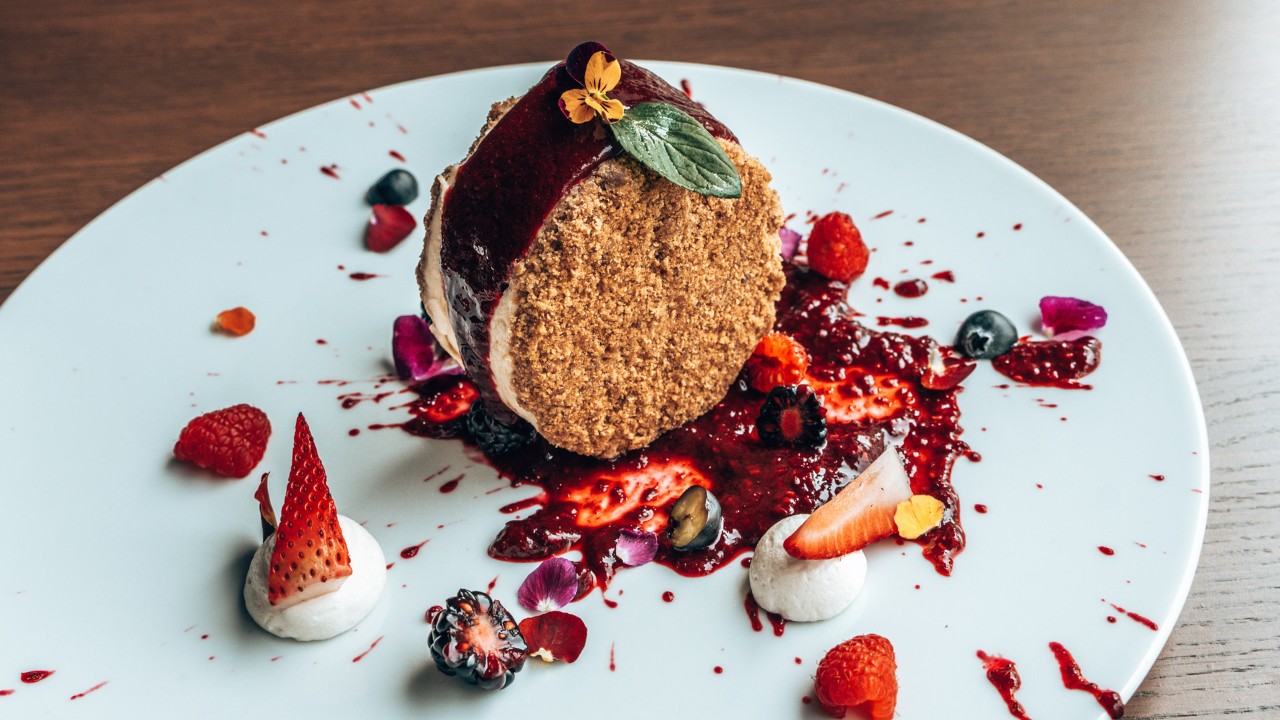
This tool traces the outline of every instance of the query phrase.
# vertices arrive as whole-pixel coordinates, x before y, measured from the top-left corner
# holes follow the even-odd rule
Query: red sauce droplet
[[[666,591],[662,594],[662,598],[665,602],[669,603],[673,602],[675,596],[672,591]]]
[[[610,654],[609,669],[611,672],[616,671],[615,655],[615,651],[616,643],[611,643]]]
[[[389,153],[390,156],[400,162],[406,162],[406,158],[399,152],[395,150],[390,150]]]
[[[1115,553],[1114,549],[1106,546],[1098,546],[1098,550],[1103,554],[1109,556],[1113,556]]]
[[[876,277],[873,281],[873,285],[878,288],[888,290],[891,286],[888,280],[884,278],[880,277]]]
[[[992,360],[992,367],[1002,374],[1016,381],[1034,385],[1086,390],[1089,386],[1077,382],[1096,370],[1100,363],[1100,342],[1091,336],[1069,341],[1037,341],[1017,343],[1006,353]]]
[[[873,220],[878,220],[893,214],[894,210],[886,210],[872,217]]]
[[[103,681],[83,691],[69,697],[70,700],[77,700],[87,696],[87,695],[100,689],[108,683],[108,681]]]
[[[250,131],[254,135],[260,138],[265,139],[267,136],[260,130],[256,128]]]
[[[982,514],[986,514],[988,511],[988,507],[984,504],[975,504],[974,509],[977,513]]]
[[[416,557],[422,548],[430,540],[425,540],[416,545],[407,547],[401,550],[400,557],[407,560]]]
[[[1148,477],[1158,482],[1162,482],[1166,480],[1166,476],[1162,474],[1152,474]]]
[[[899,282],[894,285],[893,289],[896,294],[905,298],[916,298],[922,296],[928,292],[928,285],[924,280],[918,279],[911,279]]]
[[[800,665],[802,664],[802,660],[799,656],[794,658],[795,664]]]
[[[920,224],[924,224],[927,220],[927,219],[923,217],[921,217],[916,221]]]
[[[955,281],[954,271],[947,270],[934,273],[930,278],[937,280],[952,283],[956,282]]]
[[[981,238],[985,237],[985,232],[983,231],[979,231],[976,235],[977,238]]]
[[[322,166],[320,170],[323,174],[334,179],[340,179],[340,178],[337,172],[338,167],[335,163],[335,165],[326,166]]]
[[[22,682],[28,684],[33,684],[41,681],[52,675],[56,671],[48,670],[33,670],[21,673],[20,677]]]
[[[443,483],[440,488],[440,493],[451,493],[456,489],[462,476],[451,479]]]
[[[713,669],[716,674],[721,674],[724,672],[722,667],[720,666],[715,666]]]
[[[358,662],[368,655],[382,640],[384,636],[378,636],[367,649],[352,659],[352,663]]]
[[[1013,230],[1015,231],[1019,231],[1023,228],[1023,224],[1022,223],[1018,223],[1013,226]]]
[[[979,649],[977,656],[984,664],[989,682],[995,687],[1006,704],[1011,715],[1020,720],[1030,720],[1024,708],[1014,695],[1021,685],[1021,681],[1014,662],[998,656],[991,656]]]
[[[918,328],[928,325],[928,319],[913,316],[897,317],[877,316],[877,325],[882,327],[891,326],[897,326],[905,328]]]
[[[353,280],[360,281],[364,281],[375,278],[382,277],[382,275],[365,272],[354,272],[349,274],[349,277]]]
[[[547,499],[543,493],[535,496],[511,503],[500,508],[500,512],[507,514],[512,514],[536,506],[545,504]]]
[[[752,627],[755,632],[759,632],[763,630],[763,624],[760,618],[760,608],[749,591],[745,596],[744,607]]]
[[[499,576],[495,576],[488,584],[487,589],[488,594],[492,594],[495,587],[499,579]]]
[[[680,86],[686,97],[692,99],[693,95],[690,81],[687,79],[680,79]]]
[[[316,339],[315,344],[320,345],[327,345],[328,341],[324,339]]]
[[[805,696],[801,698],[801,702],[806,705],[811,704],[812,700],[810,696]]]
[[[1098,685],[1087,680],[1070,652],[1058,642],[1050,642],[1049,646],[1057,661],[1060,669],[1064,685],[1067,689],[1076,690],[1082,690],[1091,694],[1113,719],[1122,717],[1124,713],[1124,705],[1118,693],[1112,690],[1101,689]]]
[[[202,640],[207,640],[209,637],[209,635],[207,634],[202,634],[201,637]]]
[[[743,568],[750,568],[752,561],[752,557],[749,556],[742,559],[740,563]]]
[[[772,626],[774,635],[778,637],[783,636],[785,630],[786,620],[779,613],[768,612],[767,616]]]
[[[604,604],[611,609],[615,609],[619,606],[617,602],[607,598],[603,598]]]
[[[16,691],[13,689],[0,689],[0,697],[11,695]]]
[[[1154,631],[1158,630],[1157,624],[1151,620],[1137,613],[1125,609],[1114,603],[1110,603],[1111,607],[1135,621],[1145,626]]]

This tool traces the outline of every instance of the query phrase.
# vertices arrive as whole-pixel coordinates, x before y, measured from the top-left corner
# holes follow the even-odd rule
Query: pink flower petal
[[[650,562],[655,558],[658,548],[658,539],[655,533],[625,529],[620,534],[615,547],[615,554],[622,563],[628,566],[638,566]]]
[[[779,229],[778,233],[781,241],[781,255],[784,261],[792,261],[797,253],[802,235],[797,232],[788,228],[784,227]]]
[[[577,570],[573,562],[563,558],[555,557],[544,561],[524,580],[517,592],[517,598],[522,607],[531,612],[545,612],[558,609],[573,601],[578,591],[578,583]]]
[[[419,315],[407,315],[398,317],[394,322],[392,343],[393,359],[398,377],[413,382],[420,382],[442,375],[462,374],[462,369],[446,354],[440,350],[425,320]]]
[[[1047,336],[1062,340],[1074,339],[1105,326],[1107,319],[1107,313],[1101,306],[1076,298],[1052,296],[1046,296],[1039,301],[1042,315],[1042,328]]]

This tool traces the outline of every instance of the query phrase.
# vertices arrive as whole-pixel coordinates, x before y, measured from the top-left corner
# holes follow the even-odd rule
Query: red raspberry
[[[234,406],[211,412],[191,420],[181,432],[173,452],[177,459],[191,462],[225,477],[244,478],[262,460],[271,431],[267,416],[260,410],[247,404],[239,404]]]
[[[815,687],[819,702],[832,717],[843,718],[847,710],[862,708],[872,720],[893,720],[898,688],[894,650],[889,640],[878,635],[870,634],[855,637],[831,649],[819,664],[815,680]]]
[[[845,282],[851,281],[862,275],[868,264],[869,252],[850,216],[844,213],[832,212],[818,219],[814,224],[809,236],[806,253],[810,267],[830,279]]]
[[[766,393],[779,386],[797,385],[802,381],[808,368],[809,361],[808,352],[795,340],[784,333],[770,333],[762,339],[746,364],[748,382],[752,388]]]

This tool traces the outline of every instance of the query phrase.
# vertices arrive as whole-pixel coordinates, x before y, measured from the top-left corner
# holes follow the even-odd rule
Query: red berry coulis
[[[1124,713],[1124,705],[1118,693],[1112,690],[1104,690],[1094,683],[1087,680],[1070,652],[1058,642],[1050,642],[1049,646],[1057,661],[1061,672],[1064,685],[1067,689],[1080,690],[1090,693],[1107,712],[1111,718],[1121,718]]]
[[[1002,374],[1016,381],[1032,385],[1043,385],[1076,389],[1089,387],[1077,381],[1096,370],[1100,362],[1101,343],[1094,337],[1084,337],[1075,340],[1065,341],[1034,341],[1017,343],[1006,353],[992,360],[992,367]]]
[[[989,655],[979,649],[977,656],[984,664],[988,680],[996,689],[1006,704],[1011,715],[1020,720],[1030,720],[1023,706],[1015,697],[1016,691],[1021,687],[1021,680],[1014,662],[1005,658]]]
[[[679,552],[663,543],[656,560],[687,576],[706,575],[751,549],[768,528],[785,516],[813,511],[877,456],[890,436],[902,437],[902,450],[914,491],[938,497],[945,507],[943,524],[918,541],[939,573],[950,574],[955,556],[965,547],[958,500],[949,478],[956,457],[970,450],[962,440],[956,390],[931,391],[919,383],[936,341],[869,329],[856,322],[844,300],[848,286],[795,267],[787,267],[788,283],[778,303],[776,330],[790,335],[805,347],[812,359],[805,381],[824,399],[829,439],[819,450],[765,447],[758,439],[754,425],[765,396],[740,379],[717,406],[701,417],[660,437],[650,446],[609,461],[583,457],[555,447],[542,440],[489,462],[515,485],[537,485],[543,492],[517,509],[539,504],[541,508],[526,518],[509,520],[488,549],[493,558],[517,561],[541,560],[576,548],[583,554],[582,570],[591,573],[595,586],[606,587],[617,566],[613,551],[621,530],[640,528],[664,535],[669,507],[690,484],[700,483],[719,498],[725,530],[717,543],[703,550]],[[424,397],[409,408],[415,417],[402,425],[407,432],[430,437],[457,437],[459,431],[428,420],[422,408],[441,388],[428,385],[417,389]]]

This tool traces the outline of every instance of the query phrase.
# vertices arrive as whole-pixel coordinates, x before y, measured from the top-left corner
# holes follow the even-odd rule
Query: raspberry
[[[173,452],[177,459],[192,462],[198,466],[227,477],[244,478],[262,460],[271,431],[267,416],[260,410],[247,404],[239,404],[234,406],[211,412],[191,420],[181,432]]]
[[[749,385],[754,389],[766,393],[778,386],[798,384],[803,379],[808,368],[809,361],[808,352],[795,340],[784,333],[772,333],[763,337],[746,364]]]
[[[861,707],[872,720],[893,720],[898,684],[896,677],[896,663],[893,648],[889,640],[878,635],[870,634],[855,637],[831,649],[819,663],[814,686],[819,701],[831,717],[844,718],[847,710]]]
[[[847,282],[856,279],[866,270],[870,253],[850,216],[844,213],[832,212],[818,219],[814,224],[809,236],[806,254],[810,267],[830,279]]]

